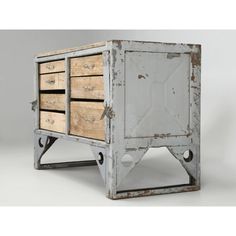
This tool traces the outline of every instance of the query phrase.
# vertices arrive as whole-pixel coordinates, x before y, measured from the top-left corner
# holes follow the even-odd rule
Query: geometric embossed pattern
[[[126,52],[126,66],[125,77],[125,136],[129,138],[134,137],[160,137],[176,135],[187,135],[189,132],[189,108],[190,102],[189,95],[190,73],[190,54],[184,54],[153,53],[145,52]]]

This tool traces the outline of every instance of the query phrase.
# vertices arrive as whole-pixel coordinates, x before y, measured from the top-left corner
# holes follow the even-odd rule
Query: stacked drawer
[[[103,59],[102,55],[94,55],[92,56],[87,56],[83,57],[71,58],[69,62],[70,82],[70,91],[69,108],[70,112],[69,130],[69,134],[79,136],[101,140],[105,140],[104,121],[101,117],[104,110],[104,93],[103,70]],[[43,63],[39,64],[40,94],[40,128],[58,132],[65,133],[66,121],[65,109],[66,105],[65,88],[66,90],[65,73],[65,61],[63,60]]]
[[[65,60],[61,60],[57,61],[42,63],[39,66],[39,76],[40,84],[39,82],[40,96],[40,128],[64,133],[65,131]]]
[[[105,140],[104,122],[101,118],[104,108],[103,101],[104,103],[104,93],[103,70],[103,60],[102,55],[96,55],[92,56],[75,58],[71,59],[70,64],[71,97],[70,108],[70,134],[91,138],[102,140]]]

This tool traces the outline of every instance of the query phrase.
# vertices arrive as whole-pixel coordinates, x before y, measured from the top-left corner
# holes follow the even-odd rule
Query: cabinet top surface
[[[103,42],[99,42],[91,44],[84,45],[76,47],[70,48],[62,49],[46,52],[39,53],[35,56],[39,58],[44,57],[56,55],[72,52],[77,51],[84,50],[92,48],[101,47],[106,45],[106,43],[104,40]]]
[[[190,47],[195,45],[196,46],[201,46],[198,44],[189,44],[171,43],[159,42],[149,41],[145,41],[127,40],[107,40],[109,41],[104,41],[80,46],[76,47],[69,48],[56,50],[45,52],[39,53],[35,56],[38,58],[42,58],[45,57],[58,55],[73,52],[80,51],[94,48],[106,46],[108,42],[127,42],[146,43],[152,43],[168,45],[183,45],[190,46]]]

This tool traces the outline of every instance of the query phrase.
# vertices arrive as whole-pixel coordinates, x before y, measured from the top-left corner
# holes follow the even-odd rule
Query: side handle
[[[37,100],[35,100],[31,102],[31,107],[32,111],[34,111],[35,113],[37,106]]]

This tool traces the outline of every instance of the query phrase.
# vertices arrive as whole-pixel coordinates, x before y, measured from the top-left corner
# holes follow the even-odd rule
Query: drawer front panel
[[[103,59],[102,55],[96,55],[92,56],[80,57],[71,59],[70,72],[71,76],[80,76],[99,75],[103,75]]]
[[[56,73],[52,74],[48,74],[40,75],[40,89],[43,90],[56,90],[65,89],[65,73]]]
[[[42,62],[39,66],[39,73],[42,74],[50,73],[61,72],[65,71],[65,61],[63,60],[59,60],[61,61],[55,61],[43,63]]]
[[[63,111],[65,110],[65,95],[63,94],[41,94],[40,97],[40,109],[56,110]]]
[[[71,80],[71,97],[73,98],[92,99],[104,99],[104,87],[103,76],[94,76],[92,77],[72,77]]]
[[[70,134],[76,135],[84,137],[96,139],[101,140],[105,140],[105,130],[104,119],[100,120],[104,110],[104,106],[103,102],[71,102],[71,106],[70,127]]]
[[[65,131],[65,114],[53,112],[49,112],[41,111],[40,114],[40,128],[42,129],[59,132],[64,133]]]

